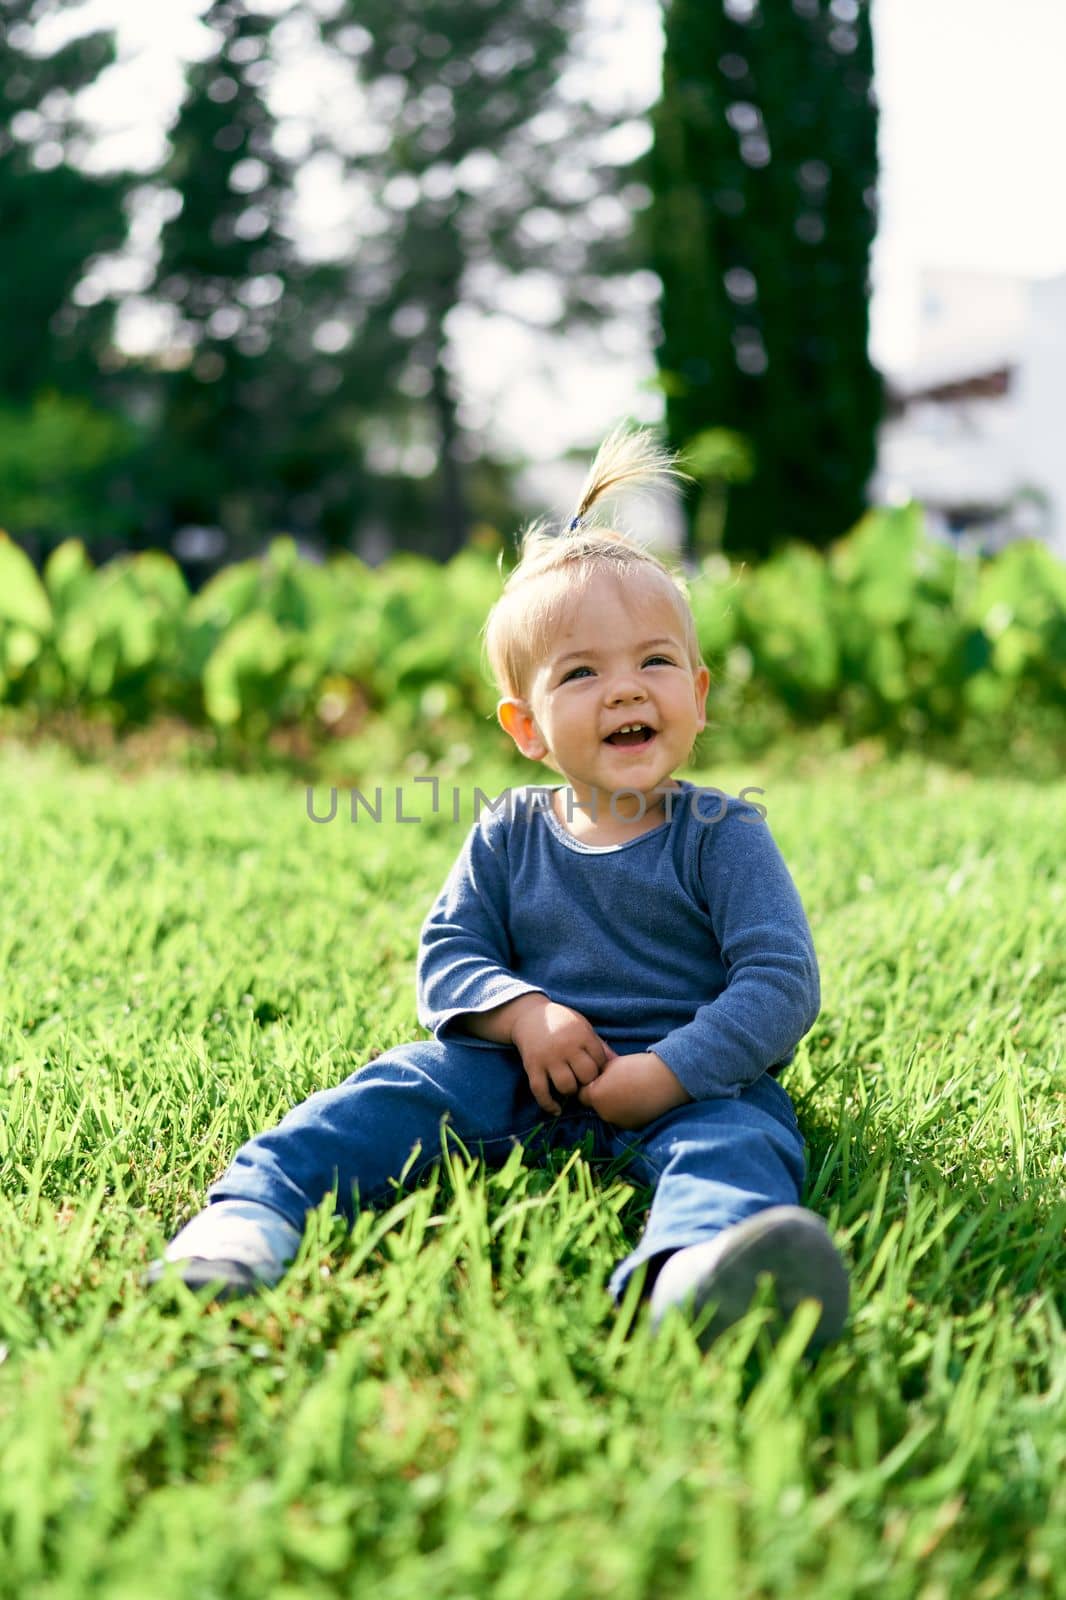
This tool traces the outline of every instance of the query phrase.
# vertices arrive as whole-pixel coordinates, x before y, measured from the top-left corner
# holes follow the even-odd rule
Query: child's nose
[[[610,682],[608,690],[608,699],[611,704],[629,700],[642,701],[646,698],[646,691],[636,676],[632,674],[621,674]]]

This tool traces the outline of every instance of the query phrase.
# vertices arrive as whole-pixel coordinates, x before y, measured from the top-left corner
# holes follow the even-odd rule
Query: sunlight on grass
[[[139,1277],[245,1137],[414,1032],[413,966],[419,925],[470,823],[443,812],[419,826],[308,822],[304,788],[279,779],[157,771],[130,781],[47,752],[5,751],[0,764],[3,1001],[0,1017],[0,1598],[157,1597],[411,1597],[760,1596],[994,1600],[1059,1594],[1066,1565],[1066,1389],[1062,1119],[1066,902],[1061,872],[1066,786],[971,777],[911,760],[865,768],[854,756],[748,764],[694,775],[732,792],[754,784],[807,907],[823,969],[823,1012],[785,1077],[808,1141],[808,1202],[827,1218],[852,1265],[852,1315],[843,1339],[813,1363],[801,1357],[810,1309],[771,1347],[762,1301],[705,1356],[679,1317],[652,1340],[634,1290],[616,1312],[604,1284],[639,1235],[650,1195],[578,1148],[526,1167],[518,1151],[496,1172],[454,1152],[384,1210],[360,1212],[350,1235],[326,1202],[313,1216],[290,1276],[256,1302],[204,1311],[185,1293],[168,1315]]]

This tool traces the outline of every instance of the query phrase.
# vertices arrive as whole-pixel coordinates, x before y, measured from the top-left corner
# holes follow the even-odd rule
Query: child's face
[[[704,727],[709,676],[706,668],[692,669],[677,608],[670,599],[667,578],[652,577],[638,584],[598,573],[588,580],[575,607],[550,644],[547,658],[536,667],[527,698],[500,701],[499,720],[525,755],[535,760],[550,759],[582,800],[593,790],[606,797],[622,789],[636,789],[647,796],[687,760],[696,736]],[[618,741],[618,729],[638,723],[643,733]]]

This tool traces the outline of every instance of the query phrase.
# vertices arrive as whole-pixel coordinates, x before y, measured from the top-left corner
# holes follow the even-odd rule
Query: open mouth
[[[644,724],[633,724],[625,727],[608,736],[604,742],[617,746],[630,747],[637,747],[649,744],[656,736],[656,731]]]

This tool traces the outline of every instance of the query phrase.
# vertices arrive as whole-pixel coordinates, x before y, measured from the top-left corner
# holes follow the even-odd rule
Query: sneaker
[[[143,1280],[145,1287],[153,1287],[177,1279],[192,1291],[210,1290],[209,1298],[220,1303],[253,1295],[263,1287],[262,1281],[246,1266],[237,1262],[194,1257],[189,1257],[173,1263],[164,1258],[154,1261],[146,1271]]]
[[[160,1284],[175,1275],[192,1290],[212,1289],[212,1299],[223,1301],[245,1296],[278,1282],[297,1253],[301,1232],[272,1207],[255,1201],[225,1199],[210,1205],[187,1223],[166,1248],[163,1258],[152,1263],[144,1277],[145,1286]]]
[[[716,1306],[710,1321],[697,1338],[704,1350],[726,1329],[742,1317],[750,1305],[763,1273],[772,1277],[779,1310],[787,1319],[806,1298],[819,1302],[823,1311],[807,1347],[813,1351],[839,1337],[847,1317],[849,1294],[847,1271],[822,1218],[803,1207],[787,1205],[769,1208],[727,1228],[710,1240],[674,1252],[660,1269],[651,1294],[651,1326],[657,1330],[669,1306],[683,1307],[695,1315],[711,1302]]]

